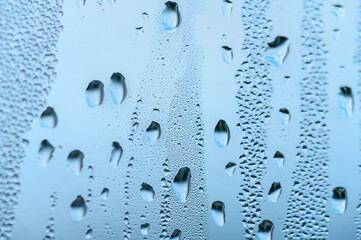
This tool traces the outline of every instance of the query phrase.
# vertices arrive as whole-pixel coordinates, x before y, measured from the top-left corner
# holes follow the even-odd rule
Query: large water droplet
[[[222,46],[221,49],[221,53],[222,59],[225,63],[229,64],[228,63],[232,62],[233,58],[233,53],[232,48],[231,48],[227,46]]]
[[[271,221],[267,220],[263,220],[259,225],[258,236],[259,240],[272,240],[272,233],[274,228],[274,224]]]
[[[351,88],[346,86],[342,86],[341,88],[340,86],[340,91],[338,95],[339,108],[344,112],[345,116],[345,117],[349,118],[352,117],[353,111],[353,96]]]
[[[223,0],[222,3],[222,12],[223,16],[228,17],[229,17],[232,11],[233,5],[232,1],[227,0]]]
[[[72,218],[76,221],[81,221],[85,216],[87,211],[87,207],[85,202],[82,196],[78,195],[76,199],[71,203],[70,208],[70,214]]]
[[[333,189],[333,194],[331,203],[333,209],[336,214],[341,215],[345,212],[347,204],[347,200],[346,189],[342,187],[337,187]]]
[[[51,129],[55,128],[58,122],[58,119],[56,114],[53,108],[51,107],[47,107],[47,109],[41,114],[40,118],[40,122],[41,126],[45,129]]]
[[[110,79],[110,94],[113,102],[117,105],[121,104],[125,98],[127,93],[127,88],[125,82],[125,78],[121,73],[117,72],[115,73],[113,73]]]
[[[236,164],[233,162],[229,162],[225,167],[225,173],[229,176],[233,176],[234,172],[236,168]]]
[[[269,43],[265,53],[265,58],[276,66],[278,67],[282,65],[284,61],[284,60],[288,54],[290,44],[288,38],[281,36],[277,36],[273,42]]]
[[[169,1],[165,3],[165,8],[162,13],[161,19],[162,25],[164,30],[168,32],[174,32],[178,27],[180,23],[180,15],[178,7],[178,4],[175,2]]]
[[[73,150],[73,151],[69,153],[67,160],[67,170],[71,173],[75,175],[80,175],[83,167],[83,163],[84,155],[81,151],[77,150]]]
[[[48,166],[49,162],[50,161],[55,150],[54,146],[50,144],[48,140],[43,140],[40,145],[39,152],[38,150],[39,155],[38,156],[40,163],[40,165],[44,167]]]
[[[219,120],[219,121],[216,126],[214,132],[214,140],[217,145],[221,148],[225,148],[228,144],[230,139],[230,132],[227,123],[223,120]]]
[[[213,201],[211,208],[211,212],[214,222],[219,226],[223,226],[225,223],[225,206],[223,202],[219,201],[215,201],[214,203]]]
[[[146,136],[150,144],[153,144],[160,138],[161,134],[161,130],[160,125],[156,122],[152,121],[151,123],[146,130]]]
[[[154,199],[155,193],[152,187],[149,185],[145,183],[142,183],[141,186],[140,194],[142,198],[146,201],[152,201]]]
[[[110,161],[109,161],[111,165],[115,168],[117,167],[120,161],[121,157],[123,153],[123,149],[122,148],[118,142],[113,142],[112,145],[112,149]]]
[[[141,234],[143,235],[147,235],[149,233],[149,229],[150,225],[147,223],[143,224],[141,224],[140,229]]]
[[[269,201],[274,202],[276,202],[278,199],[281,193],[281,186],[280,182],[273,182],[269,191],[268,196]]]
[[[277,151],[274,156],[273,158],[274,162],[278,168],[279,166],[280,168],[284,166],[285,158],[283,154],[281,152]]]
[[[104,97],[104,84],[100,81],[96,80],[92,80],[94,81],[91,81],[86,89],[86,93],[85,94],[87,103],[90,108],[93,108],[101,105],[103,101]]]
[[[181,202],[186,202],[186,200],[190,191],[191,187],[191,170],[187,167],[182,167],[184,168],[180,168],[173,181],[173,188],[178,198]]]
[[[281,122],[284,126],[288,125],[290,121],[290,114],[288,110],[289,109],[283,108],[282,107],[279,111],[279,118]]]
[[[180,240],[181,236],[181,231],[177,229],[175,229],[172,234],[170,239],[173,240]]]

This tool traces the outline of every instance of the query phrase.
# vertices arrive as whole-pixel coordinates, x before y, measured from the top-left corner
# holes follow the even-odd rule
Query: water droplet
[[[269,201],[274,202],[276,202],[278,199],[281,193],[281,186],[280,182],[273,182],[269,191],[268,196]]]
[[[85,202],[82,196],[78,195],[76,199],[71,203],[70,208],[70,214],[72,218],[76,221],[81,221],[85,216],[87,211],[87,207]]]
[[[149,226],[151,226],[147,223],[143,224],[141,224],[140,229],[141,234],[143,235],[147,235],[149,232]]]
[[[43,140],[40,145],[39,152],[38,150],[39,155],[38,156],[40,163],[40,165],[44,167],[48,166],[49,162],[50,161],[55,150],[54,146],[50,144],[48,140]]]
[[[222,46],[221,49],[221,55],[224,62],[228,64],[228,63],[232,62],[233,58],[233,53],[232,48],[231,48],[227,46]]]
[[[214,133],[214,140],[217,145],[221,148],[225,148],[228,144],[230,139],[230,132],[227,123],[223,120],[219,120],[215,128]]]
[[[69,153],[67,160],[67,170],[71,173],[75,175],[80,175],[83,167],[83,163],[84,155],[81,151],[77,150],[73,150],[73,151]]]
[[[91,81],[86,89],[86,93],[85,94],[87,103],[90,108],[93,108],[101,105],[103,101],[104,97],[104,84],[100,81],[96,80],[92,80],[94,81]]]
[[[344,112],[345,116],[345,117],[349,118],[352,117],[353,111],[353,98],[352,91],[350,87],[342,86],[341,88],[340,86],[340,91],[338,95],[339,108]]]
[[[169,1],[165,3],[165,8],[162,13],[161,19],[162,25],[164,30],[168,32],[174,32],[178,27],[180,23],[180,15],[178,7],[178,4],[175,2]]]
[[[236,164],[233,162],[229,162],[225,167],[225,173],[229,176],[233,176],[234,172],[236,168]]]
[[[279,111],[279,119],[280,119],[282,124],[285,126],[289,124],[290,120],[290,114],[288,110],[289,109],[283,108],[282,107]]]
[[[123,149],[122,148],[118,142],[113,142],[112,145],[112,149],[110,161],[109,161],[111,165],[115,168],[117,167],[120,161],[121,157],[123,153]]]
[[[278,67],[282,65],[287,55],[288,55],[289,49],[290,44],[288,38],[281,36],[277,36],[273,42],[269,43],[265,53],[265,58],[276,66]]]
[[[152,187],[149,185],[145,183],[142,183],[141,186],[140,194],[142,198],[146,201],[150,201],[154,200],[155,193]]]
[[[91,228],[90,228],[86,231],[85,235],[85,239],[91,239],[92,237],[93,232]]]
[[[153,144],[160,138],[161,134],[161,130],[160,125],[156,122],[152,121],[151,123],[146,130],[146,136],[150,144]]]
[[[274,162],[278,168],[279,166],[280,168],[284,166],[285,159],[283,154],[281,152],[277,151],[274,156],[273,158]]]
[[[259,240],[272,240],[272,233],[274,228],[274,224],[271,221],[267,220],[263,220],[259,225],[258,236]]]
[[[109,189],[107,188],[103,188],[102,192],[101,192],[100,196],[103,200],[107,200],[109,195]]]
[[[121,104],[125,98],[127,93],[127,88],[125,82],[125,78],[121,73],[117,72],[115,73],[113,73],[110,79],[110,94],[113,102],[117,105]]]
[[[212,203],[211,212],[214,222],[219,226],[223,226],[225,223],[225,206],[223,202],[219,201],[216,201]]]
[[[147,20],[149,17],[149,15],[145,12],[143,12],[142,15],[143,20]]]
[[[334,15],[338,18],[343,18],[345,13],[343,6],[340,4],[335,4],[332,6],[331,13]]]
[[[144,32],[144,28],[142,27],[137,27],[136,29],[135,27],[135,32],[137,37],[141,37],[142,36]]]
[[[181,236],[181,231],[177,229],[175,229],[172,234],[170,238],[172,240],[180,240]]]
[[[40,118],[40,122],[41,126],[45,129],[52,129],[56,127],[57,125],[58,119],[56,114],[53,108],[51,107],[47,107],[47,109],[41,114]]]
[[[181,202],[186,202],[186,200],[190,191],[191,187],[191,170],[187,167],[182,167],[184,168],[180,168],[173,181],[173,188],[178,198]]]
[[[347,202],[346,189],[342,187],[337,187],[333,189],[333,194],[331,203],[333,209],[336,214],[340,215],[344,214],[345,210],[346,210]]]
[[[223,0],[222,5],[222,12],[223,16],[228,17],[229,17],[232,11],[233,5],[233,3],[231,1],[227,0]]]
[[[85,6],[86,0],[75,0],[77,6],[80,8]]]

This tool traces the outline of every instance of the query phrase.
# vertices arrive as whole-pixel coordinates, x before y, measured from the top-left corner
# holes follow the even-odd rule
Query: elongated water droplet
[[[41,166],[45,167],[48,166],[49,162],[50,161],[55,150],[54,146],[50,144],[48,140],[43,140],[40,145],[39,152],[38,150],[39,156],[38,154],[39,161]]]
[[[113,102],[117,105],[121,104],[125,98],[127,93],[127,88],[125,82],[125,78],[121,73],[117,72],[115,73],[113,73],[110,79],[110,94]]]
[[[123,149],[122,148],[118,142],[113,142],[112,145],[112,149],[110,161],[109,161],[111,165],[115,168],[117,167],[120,161],[121,157],[123,153]]]
[[[353,96],[351,88],[346,86],[342,86],[341,88],[340,86],[340,91],[338,95],[339,108],[344,112],[346,118],[348,118],[352,117],[353,111]]]
[[[181,236],[181,231],[177,229],[175,229],[172,234],[170,239],[173,240],[180,240]]]
[[[76,221],[81,221],[85,216],[87,211],[87,207],[85,202],[82,196],[78,195],[76,199],[71,203],[70,208],[70,214],[72,218]]]
[[[168,32],[174,32],[178,27],[180,23],[180,15],[178,7],[178,4],[175,2],[169,1],[165,3],[165,8],[162,13],[161,19],[162,25],[164,30]]]
[[[274,202],[276,202],[278,199],[281,193],[281,186],[280,182],[273,182],[269,191],[268,196],[269,201]]]
[[[214,140],[217,145],[221,148],[225,148],[228,144],[230,139],[230,132],[227,123],[223,120],[219,120],[215,128],[214,133]]]
[[[278,168],[279,166],[280,168],[284,166],[285,158],[283,154],[281,152],[277,151],[274,156],[273,158],[274,162]]]
[[[233,53],[232,48],[231,48],[227,46],[222,46],[221,49],[221,53],[222,59],[225,63],[229,64],[228,63],[232,62],[233,58]]]
[[[104,97],[104,84],[100,81],[96,80],[92,80],[94,81],[91,81],[86,89],[86,93],[85,94],[87,103],[90,108],[93,108],[101,105],[103,101]]]
[[[91,228],[90,228],[86,231],[85,235],[85,239],[91,239],[93,234],[93,232]]]
[[[340,4],[334,4],[331,9],[332,14],[334,15],[338,18],[343,18],[345,13],[343,6]]]
[[[71,173],[75,175],[80,175],[83,167],[83,163],[84,155],[81,151],[77,150],[73,150],[73,151],[69,153],[67,160],[67,170]]]
[[[288,38],[281,36],[277,36],[273,42],[269,43],[265,53],[265,58],[276,66],[278,67],[282,65],[285,59],[288,54],[290,45]]]
[[[259,240],[272,240],[272,235],[274,227],[274,225],[271,221],[267,220],[263,220],[259,225],[258,236]]]
[[[282,107],[279,111],[279,118],[281,122],[284,126],[288,125],[290,121],[290,114],[288,110],[289,109],[283,108]]]
[[[149,185],[145,183],[142,183],[141,186],[140,194],[142,198],[146,201],[150,201],[154,200],[155,193],[152,187]]]
[[[151,123],[146,130],[146,136],[150,144],[153,144],[160,138],[161,134],[161,130],[160,125],[156,122],[152,121]]]
[[[187,167],[182,167],[184,168],[180,168],[173,181],[173,188],[178,198],[181,202],[186,202],[186,200],[190,191],[191,187],[191,170]]]
[[[229,176],[233,176],[234,172],[236,168],[236,164],[233,162],[229,162],[225,167],[225,173]]]
[[[140,229],[141,234],[143,235],[147,235],[149,233],[149,229],[150,225],[147,223],[143,224],[141,224]]]
[[[107,200],[109,195],[109,189],[107,188],[103,188],[102,192],[101,192],[100,196],[103,200]]]
[[[336,214],[340,215],[344,214],[345,211],[347,206],[347,200],[346,189],[342,187],[337,187],[333,189],[333,194],[331,203],[333,209]]]
[[[51,107],[47,107],[47,109],[41,114],[40,118],[40,122],[41,126],[45,129],[52,129],[56,127],[58,122],[58,119],[56,114],[53,108]]]
[[[228,0],[223,0],[222,3],[222,12],[223,16],[228,17],[229,17],[232,11],[233,5],[232,1]]]
[[[223,226],[225,223],[225,206],[223,202],[219,201],[216,201],[212,203],[211,212],[214,222],[219,226]]]

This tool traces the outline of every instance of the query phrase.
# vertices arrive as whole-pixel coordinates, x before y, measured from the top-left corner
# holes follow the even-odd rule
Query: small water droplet
[[[265,56],[266,60],[267,60],[272,63],[276,66],[278,67],[282,65],[285,59],[288,54],[290,45],[288,38],[281,36],[277,36],[273,42],[269,43],[268,42],[268,47],[266,49]]]
[[[267,220],[263,220],[259,225],[258,236],[259,240],[272,240],[272,233],[274,228],[274,224],[271,221]]]
[[[92,80],[94,81],[91,81],[86,89],[86,93],[85,94],[87,103],[90,108],[93,108],[101,105],[103,101],[104,97],[104,84],[100,81],[96,80]]]
[[[126,96],[127,92],[127,88],[125,82],[125,78],[121,73],[117,72],[115,73],[113,73],[110,79],[110,94],[113,102],[117,105],[121,104],[124,100]]]
[[[142,15],[143,20],[147,20],[149,17],[149,15],[145,12],[143,12]]]
[[[227,123],[223,120],[219,120],[215,128],[214,133],[214,140],[218,147],[219,146],[220,148],[224,148],[228,145],[230,138],[230,132]]]
[[[181,231],[177,229],[175,229],[172,234],[170,238],[172,240],[180,240],[181,236]]]
[[[232,1],[227,0],[223,0],[222,3],[222,12],[223,16],[228,17],[229,17],[232,11],[233,5]]]
[[[85,239],[91,239],[93,234],[93,232],[91,228],[90,228],[86,231],[85,235]]]
[[[211,212],[214,222],[219,226],[223,226],[225,223],[225,206],[223,202],[219,201],[216,201],[212,203]]]
[[[78,195],[76,199],[71,203],[70,208],[70,214],[72,218],[76,221],[81,221],[85,216],[87,211],[87,207],[85,202],[82,196]]]
[[[335,4],[332,6],[331,13],[334,15],[338,18],[343,18],[345,13],[345,11],[342,5],[340,4]]]
[[[229,176],[233,176],[234,172],[236,168],[236,164],[233,162],[229,162],[225,167],[225,173]]]
[[[346,118],[348,118],[352,117],[353,111],[353,96],[352,91],[350,87],[342,86],[341,88],[340,86],[340,91],[338,95],[339,108],[344,112]]]
[[[140,194],[142,198],[146,201],[150,201],[154,200],[155,193],[152,187],[152,186],[149,185],[145,183],[142,183],[141,186]]]
[[[100,196],[103,200],[107,200],[109,195],[109,189],[107,188],[103,188],[102,192],[101,192]]]
[[[147,223],[143,224],[141,224],[140,229],[141,234],[143,235],[147,235],[149,233],[149,229],[150,225]]]
[[[57,125],[58,119],[56,114],[53,108],[51,107],[47,107],[47,109],[41,114],[40,118],[40,122],[41,126],[45,129],[52,129],[56,127]]]
[[[137,37],[141,37],[142,36],[144,32],[144,28],[142,27],[137,27],[136,29],[135,27],[135,32]]]
[[[284,126],[288,125],[290,121],[290,114],[288,110],[289,109],[283,108],[282,107],[279,111],[279,118],[281,122]]]
[[[180,168],[173,181],[173,188],[178,198],[181,202],[186,202],[186,200],[190,191],[191,187],[191,170],[187,167],[182,167],[184,168]]]
[[[110,161],[109,161],[111,165],[115,168],[117,167],[120,161],[121,157],[123,153],[123,149],[122,148],[118,142],[113,142],[112,145],[112,149]]]
[[[152,121],[151,123],[146,130],[146,136],[150,144],[153,144],[160,138],[161,134],[161,130],[160,125],[156,122]]]
[[[347,204],[347,200],[346,189],[342,187],[337,187],[333,189],[333,194],[331,203],[333,209],[336,214],[341,215],[345,212]]]
[[[43,140],[40,145],[39,152],[38,150],[39,155],[38,156],[40,163],[40,165],[44,167],[48,166],[49,162],[50,161],[55,150],[55,148],[54,146],[50,144],[48,140]]]
[[[73,151],[69,153],[67,160],[67,170],[71,173],[75,175],[80,175],[83,167],[83,163],[84,155],[81,151],[77,150],[73,150]]]
[[[81,8],[85,6],[86,0],[75,0],[76,4],[79,8]]]
[[[162,13],[161,19],[162,25],[164,30],[168,32],[174,32],[178,27],[180,23],[180,15],[178,7],[178,4],[175,2],[169,1],[165,3],[165,8]]]
[[[274,202],[276,202],[278,199],[281,193],[281,186],[280,182],[273,182],[269,191],[268,196],[269,201]]]
[[[279,166],[280,168],[284,166],[285,159],[283,154],[281,152],[277,151],[273,157],[274,162],[278,168]]]
[[[233,58],[233,53],[232,48],[231,48],[227,46],[222,46],[221,49],[221,55],[224,62],[228,64],[228,63],[232,62]]]

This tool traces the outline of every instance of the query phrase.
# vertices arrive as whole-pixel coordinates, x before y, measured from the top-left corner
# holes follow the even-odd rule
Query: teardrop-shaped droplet
[[[149,185],[145,183],[142,183],[141,186],[140,194],[142,198],[146,201],[150,201],[154,200],[155,193],[152,187]]]
[[[91,81],[86,89],[86,93],[85,94],[87,103],[90,108],[93,108],[101,105],[103,101],[104,97],[104,84],[100,81],[96,80],[92,80],[94,81]]]
[[[350,87],[349,87],[344,86],[340,87],[340,92],[338,93],[338,97],[339,107],[344,113],[346,118],[348,118],[352,117],[353,111],[353,96],[352,91]]]
[[[332,202],[332,207],[335,213],[339,215],[345,214],[343,213],[345,212],[347,205],[347,200],[346,189],[342,187],[337,187],[333,189],[333,194],[331,204]]]
[[[153,144],[160,138],[161,134],[161,130],[160,125],[156,122],[152,121],[151,123],[146,130],[146,136],[150,144]]]
[[[180,15],[178,7],[178,4],[175,2],[169,1],[165,3],[165,8],[162,13],[161,20],[162,25],[164,30],[168,32],[174,32],[178,27],[180,23]]]
[[[284,126],[288,125],[290,121],[290,114],[288,110],[289,109],[283,108],[282,107],[279,111],[279,118],[281,122]]]
[[[229,162],[225,167],[225,173],[229,176],[233,176],[234,172],[236,168],[236,164],[233,162]]]
[[[53,108],[51,107],[47,107],[47,109],[41,114],[40,118],[40,122],[41,126],[45,129],[52,129],[56,127],[58,122],[58,119],[56,114]]]
[[[85,202],[82,196],[78,195],[76,199],[71,203],[70,208],[70,214],[72,218],[76,221],[81,221],[85,216],[87,211],[87,207]]]
[[[222,46],[221,49],[221,54],[223,61],[224,62],[228,64],[228,63],[232,62],[233,58],[233,53],[232,48],[231,48],[227,46]]]
[[[212,203],[211,212],[214,222],[219,226],[223,226],[225,223],[225,206],[223,202],[219,201],[216,201]]]
[[[214,140],[217,145],[221,148],[225,148],[228,144],[230,139],[230,132],[227,123],[223,120],[219,120],[215,128],[214,133]]]
[[[113,102],[117,105],[121,104],[125,98],[127,93],[127,88],[125,82],[125,78],[121,73],[117,72],[115,73],[113,73],[110,79],[110,94]]]
[[[49,162],[50,161],[55,150],[55,148],[54,146],[50,144],[48,140],[43,140],[40,145],[40,147],[38,153],[39,154],[38,156],[40,163],[40,165],[44,167],[48,166]]]
[[[281,186],[280,182],[273,182],[269,191],[268,196],[269,201],[274,202],[276,202],[278,199],[281,193]]]
[[[67,170],[71,173],[75,175],[80,175],[83,167],[83,163],[84,155],[81,151],[77,150],[73,150],[73,151],[69,153],[67,160]]]
[[[173,181],[173,188],[178,198],[181,202],[186,202],[186,200],[189,194],[191,187],[191,170],[187,167],[182,167],[184,168],[180,168]]]
[[[146,224],[141,224],[140,229],[141,234],[143,235],[147,235],[149,232],[149,227],[150,227],[149,223],[144,223]]]
[[[123,153],[123,149],[122,148],[118,142],[113,142],[112,145],[112,149],[110,161],[109,161],[111,165],[115,168],[117,167],[119,163]]]
[[[222,3],[222,10],[223,16],[228,17],[229,17],[232,11],[233,6],[233,2],[229,0],[223,0]]]
[[[274,156],[273,158],[274,162],[278,168],[279,166],[280,168],[284,166],[285,158],[283,154],[281,152],[277,151]]]
[[[100,196],[103,200],[107,200],[109,195],[109,189],[107,188],[103,188],[102,192],[101,192]]]
[[[181,231],[177,229],[175,229],[172,234],[170,238],[172,240],[180,240],[181,236]]]
[[[272,240],[272,233],[274,228],[274,224],[271,221],[267,220],[263,220],[259,225],[258,236],[259,240]]]
[[[92,228],[88,228],[88,229],[85,234],[85,239],[91,239],[93,234],[93,232]]]
[[[287,37],[279,36],[277,36],[273,42],[269,43],[265,53],[265,58],[276,66],[278,67],[282,65],[285,59],[288,54],[290,45],[289,41]]]

